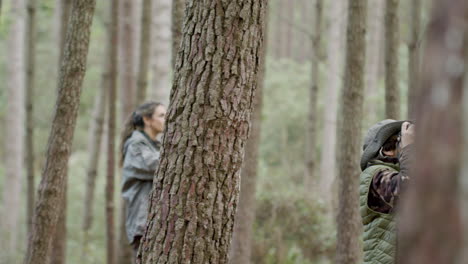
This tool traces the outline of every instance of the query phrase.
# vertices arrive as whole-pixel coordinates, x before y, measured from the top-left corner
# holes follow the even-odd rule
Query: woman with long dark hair
[[[166,110],[162,104],[154,102],[149,102],[139,106],[126,121],[122,134],[121,155],[121,163],[123,174],[122,195],[126,203],[126,228],[127,236],[136,253],[145,229],[149,200],[149,196],[152,186],[153,177],[159,163],[160,153],[160,143],[157,139],[158,135],[163,132]]]

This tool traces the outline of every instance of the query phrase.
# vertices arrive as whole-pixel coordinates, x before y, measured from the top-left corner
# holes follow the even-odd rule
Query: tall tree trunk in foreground
[[[400,117],[400,100],[399,83],[398,64],[399,32],[399,21],[398,8],[399,0],[386,0],[385,13],[385,35],[386,37],[385,44],[385,106],[386,118],[399,119]]]
[[[250,119],[263,47],[266,0],[255,1],[247,0],[233,2],[188,0],[183,40],[186,45],[177,58],[174,84],[167,119],[161,159],[153,186],[147,228],[141,245],[137,263],[228,263],[228,255],[238,197],[240,169],[242,164],[245,143],[248,135]]]
[[[410,41],[408,45],[409,54],[408,65],[408,115],[411,119],[415,117],[414,111],[416,98],[415,99],[416,91],[418,85],[418,81],[420,65],[420,47],[422,30],[421,27],[421,13],[422,5],[421,0],[412,0],[411,3],[411,37]]]
[[[52,235],[55,231],[58,219],[60,199],[62,198],[68,166],[67,165],[71,150],[72,139],[77,117],[83,79],[85,74],[90,32],[95,4],[95,0],[75,0],[73,4],[72,14],[67,31],[65,50],[60,72],[58,96],[48,145],[47,158],[42,177],[36,202],[33,220],[33,231],[28,241],[25,264],[45,264],[50,250]]]
[[[184,20],[184,16],[185,5],[188,0],[172,0],[172,24],[171,28],[172,34],[172,66],[173,70],[175,69],[176,59],[178,56],[179,48],[181,45],[182,37],[182,33]]]
[[[108,35],[107,58],[108,62],[106,71],[109,77],[108,88],[108,115],[107,158],[106,187],[105,186],[106,209],[106,224],[107,264],[116,264],[116,254],[115,249],[116,245],[115,232],[115,219],[114,215],[115,207],[114,195],[115,165],[115,146],[116,114],[117,70],[118,32],[118,22],[119,0],[114,0],[109,4],[110,12],[110,23],[108,29]]]
[[[145,101],[146,97],[146,92],[148,80],[147,80],[151,47],[151,18],[152,4],[152,0],[143,0],[142,12],[141,23],[140,48],[140,57],[138,70],[137,89],[137,105],[141,104]]]
[[[349,14],[347,32],[347,48],[345,82],[341,100],[343,104],[342,109],[342,117],[339,134],[340,142],[340,150],[338,155],[339,173],[338,181],[339,193],[339,206],[337,218],[338,227],[337,230],[337,251],[336,264],[342,264],[359,263],[361,256],[360,236],[361,234],[361,221],[359,213],[358,191],[359,185],[359,175],[360,171],[358,159],[361,149],[361,132],[363,112],[364,75],[365,59],[365,43],[366,13],[366,0],[351,0],[349,6]]]
[[[34,178],[34,130],[33,105],[35,77],[36,73],[35,67],[36,59],[35,47],[36,39],[36,0],[28,0],[27,7],[28,16],[27,17],[27,54],[26,63],[27,67],[26,94],[26,102],[25,106],[26,112],[26,118],[25,153],[27,173],[27,212],[26,216],[27,218],[28,234],[31,233],[32,219],[34,204],[34,195],[35,191]]]
[[[14,18],[10,24],[9,29],[7,43],[8,50],[7,61],[7,95],[8,101],[6,118],[5,159],[5,173],[3,189],[3,200],[2,202],[3,212],[0,220],[1,230],[6,233],[2,237],[2,249],[5,253],[16,252],[19,227],[18,223],[21,206],[21,190],[23,170],[24,140],[24,123],[25,117],[24,113],[25,83],[25,67],[24,63],[25,43],[24,39],[25,33],[26,4],[24,0],[16,0],[11,2],[10,16]]]
[[[459,184],[463,162],[462,149],[464,140],[463,129],[463,100],[466,84],[463,79],[466,72],[468,49],[468,3],[463,0],[435,1],[432,21],[429,27],[421,76],[421,81],[417,92],[415,158],[411,182],[402,200],[401,216],[398,228],[399,232],[399,263],[406,264],[416,264],[423,263],[427,264],[444,263],[451,264],[455,262],[462,244],[462,235],[461,214],[459,202]]]
[[[152,80],[150,98],[167,106],[169,102],[170,85],[171,59],[171,12],[172,0],[160,0],[153,3],[153,41],[152,69],[153,73]]]
[[[306,154],[306,178],[305,182],[308,190],[318,181],[316,176],[317,168],[317,156],[316,152],[317,136],[317,111],[318,95],[320,80],[320,67],[319,69],[321,54],[321,37],[323,6],[323,0],[315,0],[315,7],[312,15],[314,18],[314,29],[311,48],[312,53],[311,60],[311,65],[312,69],[311,74],[311,84],[309,92],[309,102],[308,125],[307,135]]]

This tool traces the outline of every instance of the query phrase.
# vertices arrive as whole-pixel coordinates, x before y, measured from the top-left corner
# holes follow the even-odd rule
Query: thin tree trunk
[[[127,206],[125,200],[121,199],[121,208],[119,216],[120,221],[119,222],[119,242],[118,261],[116,261],[120,264],[126,264],[133,263],[133,254],[134,256],[133,250],[130,244],[129,244],[125,226],[126,222],[126,210]]]
[[[386,118],[390,118],[398,120],[400,117],[400,97],[399,87],[398,60],[399,56],[398,52],[399,48],[399,23],[398,8],[399,0],[387,0],[385,10],[385,34],[386,38],[385,43],[385,95],[385,106]]]
[[[320,68],[319,70],[321,47],[321,37],[323,6],[323,0],[315,0],[315,7],[313,12],[314,22],[314,33],[311,43],[312,43],[311,69],[311,84],[309,92],[309,102],[308,125],[307,135],[306,154],[306,178],[305,183],[309,190],[317,181],[317,158],[316,149],[317,127],[318,95],[320,80]]]
[[[412,170],[412,178],[406,194],[400,200],[402,204],[401,216],[398,228],[399,234],[398,241],[399,263],[406,264],[416,264],[455,263],[462,244],[461,208],[459,202],[459,185],[463,163],[462,150],[464,140],[463,127],[463,100],[467,80],[463,81],[466,70],[463,66],[468,64],[466,60],[468,53],[468,3],[463,0],[451,0],[449,1],[436,1],[432,19],[429,29],[419,87],[417,91],[416,124],[414,163]]]
[[[414,110],[416,98],[415,99],[416,91],[418,84],[418,80],[420,65],[420,49],[421,21],[421,13],[422,5],[421,0],[412,0],[411,3],[411,37],[410,41],[408,45],[409,54],[408,65],[408,116],[413,119],[415,116]]]
[[[18,226],[21,204],[21,198],[24,146],[24,130],[25,113],[24,109],[25,99],[25,67],[24,63],[25,45],[24,35],[25,37],[26,5],[25,0],[16,0],[11,2],[10,14],[12,18],[9,28],[7,43],[8,48],[7,57],[7,95],[8,101],[7,108],[6,123],[5,151],[5,173],[3,189],[3,201],[2,205],[3,209],[0,224],[3,232],[7,232],[2,237],[2,248],[5,253],[12,254],[16,251],[18,245],[19,224]]]
[[[186,45],[177,58],[172,99],[169,107],[160,164],[157,171],[152,193],[148,218],[148,225],[140,247],[138,263],[163,263],[167,261],[173,263],[227,263],[239,190],[239,179],[245,144],[248,135],[250,118],[263,48],[265,15],[267,6],[265,0],[256,1],[248,0],[233,2],[188,0],[183,40]]]
[[[28,241],[25,264],[46,264],[53,237],[49,234],[54,234],[58,220],[58,216],[65,186],[65,176],[67,172],[67,165],[71,150],[72,139],[77,117],[83,78],[85,74],[90,32],[95,4],[95,0],[75,0],[73,4],[72,14],[68,28],[64,55],[60,72],[58,96],[48,145],[47,158],[42,177],[36,202],[33,220],[33,231]]]
[[[337,247],[336,264],[342,264],[358,263],[361,259],[361,245],[360,241],[361,231],[361,220],[359,212],[359,204],[357,195],[359,190],[359,165],[356,159],[351,157],[359,157],[361,149],[360,143],[361,139],[363,108],[365,52],[366,4],[367,0],[354,0],[349,2],[349,13],[347,31],[347,49],[346,62],[345,85],[342,94],[341,102],[344,104],[341,109],[342,116],[339,133],[340,143],[338,158],[339,173],[338,182],[339,207],[337,217]]]
[[[152,67],[153,73],[150,97],[152,100],[163,103],[164,105],[168,105],[169,101],[170,85],[171,54],[171,12],[172,0],[160,0],[153,3],[153,44]]]
[[[28,234],[31,234],[32,218],[34,207],[34,194],[35,190],[34,179],[34,133],[33,102],[34,94],[35,74],[36,52],[35,54],[36,32],[36,0],[28,0],[27,13],[28,11],[27,22],[27,63],[26,98],[26,126],[25,147],[27,174],[27,230]]]
[[[110,3],[110,21],[108,29],[108,38],[107,57],[108,61],[107,68],[107,72],[109,80],[108,95],[108,116],[107,161],[107,168],[105,194],[106,202],[106,222],[107,260],[107,264],[116,264],[116,254],[115,249],[116,245],[115,234],[115,219],[114,214],[115,208],[114,203],[115,159],[115,134],[116,120],[115,115],[116,111],[117,69],[118,33],[118,15],[119,7],[118,0],[115,0]]]
[[[272,49],[276,59],[280,59],[283,56],[282,43],[284,39],[281,35],[282,33],[282,29],[283,23],[281,17],[282,4],[282,0],[270,0],[275,4],[269,8],[275,11],[273,12],[274,16],[270,16],[272,20],[272,25],[270,34],[272,41]]]
[[[179,48],[181,45],[182,38],[182,34],[184,19],[184,15],[185,5],[187,0],[173,0],[172,5],[172,27],[171,25],[172,31],[172,68],[175,69],[176,58],[178,57]]]
[[[145,101],[146,97],[146,92],[148,80],[147,76],[148,74],[149,62],[151,51],[151,18],[152,4],[152,0],[143,0],[141,23],[140,47],[139,52],[140,50],[139,56],[140,55],[138,71],[137,88],[137,105],[141,104]]]

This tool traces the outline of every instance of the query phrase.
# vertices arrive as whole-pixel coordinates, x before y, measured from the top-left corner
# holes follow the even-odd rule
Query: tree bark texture
[[[316,0],[312,16],[314,17],[314,29],[311,48],[312,53],[311,60],[311,84],[309,92],[309,105],[307,138],[306,151],[306,178],[305,182],[309,189],[317,183],[317,147],[317,125],[318,117],[317,119],[318,105],[318,95],[320,80],[320,69],[319,67],[320,63],[322,24],[323,4],[323,0]]]
[[[27,173],[27,212],[26,216],[27,218],[28,234],[31,233],[32,218],[34,207],[34,196],[35,190],[34,177],[35,173],[34,168],[34,131],[33,104],[34,92],[35,76],[36,72],[35,68],[36,58],[36,44],[36,0],[28,0],[27,7],[27,46],[26,71],[27,75],[26,82],[26,102],[25,106],[26,112],[26,118],[25,153]]]
[[[43,173],[35,206],[33,221],[33,231],[28,241],[25,264],[47,264],[48,255],[50,251],[52,236],[56,228],[62,195],[65,187],[65,176],[67,172],[67,163],[70,155],[73,136],[79,106],[82,83],[85,73],[90,33],[95,4],[95,0],[75,0],[73,4],[70,22],[67,31],[67,36],[64,50],[65,50],[60,72],[58,96],[48,145],[47,158]]]
[[[152,0],[143,0],[142,12],[141,21],[140,50],[140,56],[138,72],[137,87],[137,105],[141,104],[145,101],[146,97],[146,93],[148,80],[147,80],[150,56],[151,52],[151,24]]]
[[[153,3],[153,41],[152,69],[153,74],[152,77],[152,83],[151,87],[150,98],[155,101],[160,102],[167,106],[169,103],[170,84],[171,60],[171,14],[172,0],[160,0]]]
[[[341,264],[358,263],[361,259],[361,244],[360,240],[361,232],[361,218],[359,212],[359,204],[358,200],[359,186],[359,177],[360,169],[357,157],[360,157],[363,108],[364,76],[365,58],[365,45],[366,13],[366,0],[353,0],[349,2],[349,12],[347,32],[347,51],[346,62],[345,85],[342,94],[342,118],[339,132],[340,144],[340,150],[338,156],[339,175],[338,179],[339,199],[339,206],[337,218],[337,248],[336,263]]]
[[[404,196],[400,200],[401,204],[401,215],[398,228],[399,232],[399,264],[415,264],[456,263],[456,258],[461,247],[463,228],[461,222],[461,214],[459,200],[460,181],[463,162],[462,150],[465,140],[463,132],[463,100],[467,80],[463,81],[468,63],[468,2],[461,0],[452,0],[448,1],[436,1],[433,12],[432,21],[429,26],[419,87],[417,91],[416,127],[414,163],[411,182]]]
[[[339,98],[338,96],[342,82],[342,77],[344,57],[345,53],[343,47],[345,33],[346,17],[347,11],[346,9],[347,1],[330,1],[327,6],[328,14],[329,26],[327,54],[328,61],[327,78],[327,89],[325,89],[324,100],[326,103],[324,113],[323,137],[322,144],[320,170],[321,179],[320,184],[323,191],[322,197],[325,197],[325,200],[332,201],[331,192],[332,185],[336,175],[335,169],[336,165],[336,149],[338,104]]]
[[[7,40],[8,53],[7,58],[7,97],[8,99],[6,121],[5,156],[5,178],[3,188],[3,199],[2,204],[3,210],[0,223],[3,232],[1,244],[6,253],[11,252],[16,252],[17,246],[19,226],[18,225],[21,206],[21,200],[22,178],[23,172],[24,138],[25,128],[24,130],[25,113],[24,109],[25,99],[25,65],[24,61],[25,47],[25,40],[26,2],[22,0],[11,1],[10,15],[14,18],[10,24]]]
[[[117,73],[118,75],[117,63],[118,41],[118,27],[119,23],[118,19],[119,7],[119,0],[110,1],[109,9],[110,7],[110,23],[108,29],[108,37],[107,58],[108,62],[107,67],[107,72],[109,80],[108,85],[108,113],[107,122],[108,120],[107,155],[106,186],[105,187],[106,213],[106,226],[107,264],[116,264],[116,254],[115,249],[116,245],[115,232],[115,203],[114,199],[115,179],[115,140],[116,120],[115,116],[116,112]]]
[[[421,13],[422,5],[421,0],[412,0],[411,3],[411,37],[410,41],[408,45],[409,54],[408,67],[408,114],[409,118],[413,119],[415,114],[415,103],[416,99],[415,97],[418,86],[418,80],[420,68],[420,49],[422,29],[421,26]]]
[[[399,56],[398,52],[399,48],[399,19],[398,10],[399,0],[387,0],[385,8],[385,35],[386,37],[385,44],[385,108],[386,118],[389,118],[398,120],[400,117],[400,100],[399,81],[398,66]]]
[[[173,69],[175,69],[176,59],[178,56],[179,48],[181,45],[182,38],[182,34],[184,19],[185,14],[184,13],[186,2],[189,0],[173,0],[172,3],[172,27],[171,25],[172,31],[172,63]]]
[[[221,1],[206,0],[202,1],[188,0],[187,6],[183,40],[180,55],[177,60],[174,82],[168,114],[160,164],[154,181],[147,227],[140,250],[137,263],[228,263],[228,255],[239,191],[239,178],[245,144],[249,130],[249,124],[257,82],[257,77],[263,48],[265,15],[267,6],[265,0]]]

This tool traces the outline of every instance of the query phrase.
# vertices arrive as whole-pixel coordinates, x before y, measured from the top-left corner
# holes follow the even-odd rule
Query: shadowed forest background
[[[269,0],[268,4],[265,71],[262,95],[263,102],[259,123],[261,127],[255,193],[255,218],[253,224],[251,262],[269,264],[319,264],[334,263],[337,231],[335,220],[338,208],[336,151],[340,140],[337,133],[342,103],[340,97],[345,77],[347,1]],[[90,44],[71,156],[69,160],[66,205],[66,242],[65,258],[67,263],[106,263],[106,240],[105,189],[107,128],[105,114],[108,102],[102,95],[106,80],[109,19],[109,1],[97,1],[91,31]],[[35,193],[46,161],[47,140],[49,136],[57,91],[63,24],[61,17],[66,0],[38,0],[35,4],[35,68],[32,121],[34,127],[33,146],[23,143],[22,131],[15,137],[6,137],[7,131],[16,121],[25,129],[25,110],[20,107],[25,104],[26,92],[21,92],[13,102],[7,87],[10,63],[8,39],[11,26],[18,18],[18,13],[10,12],[13,1],[4,0],[1,7],[0,24],[0,143],[2,147],[0,154],[0,199],[4,199],[13,179],[7,179],[8,158],[11,154],[11,143],[17,147],[21,160],[26,160],[26,153],[32,149]],[[396,6],[395,40],[386,39],[392,32],[387,32],[385,19],[386,5],[384,0],[370,0],[367,7],[366,51],[364,89],[364,108],[361,137],[372,124],[387,117],[385,91],[386,67],[390,62],[385,59],[386,41],[396,53],[394,72],[397,76],[394,86],[398,95],[394,119],[408,119],[408,100],[411,77],[418,70],[410,69],[412,53],[421,53],[431,10],[431,1],[401,1]],[[151,42],[148,54],[141,56],[141,43],[143,0],[119,0],[119,31],[117,64],[116,135],[116,160],[119,160],[120,134],[123,121],[136,105],[140,63],[140,58],[147,58],[147,86],[144,101],[154,100],[168,105],[172,78],[173,46],[171,16],[171,0],[154,0],[150,15]],[[2,230],[2,235],[12,231],[16,239],[12,245],[2,245],[0,263],[19,263],[23,260],[27,245],[27,187],[25,162],[16,171],[17,190],[10,190],[17,199],[11,203],[1,203],[2,217],[7,214],[15,219],[14,229]],[[126,237],[121,235],[122,229],[120,167],[115,165],[114,219],[118,255],[124,250],[119,246],[126,243]],[[88,211],[84,203],[89,195],[89,167],[93,160],[98,160],[97,175],[92,206]],[[101,146],[93,146],[92,139],[96,132],[93,123],[95,117],[103,123]],[[311,89],[317,93],[315,111],[310,109]],[[93,148],[98,148],[97,157],[89,159]],[[18,111],[13,113],[7,104],[16,104]],[[26,21],[26,10],[19,15]],[[310,137],[312,132],[315,140],[311,146]],[[317,1],[323,4],[317,9]],[[414,23],[419,23],[415,32]]]

